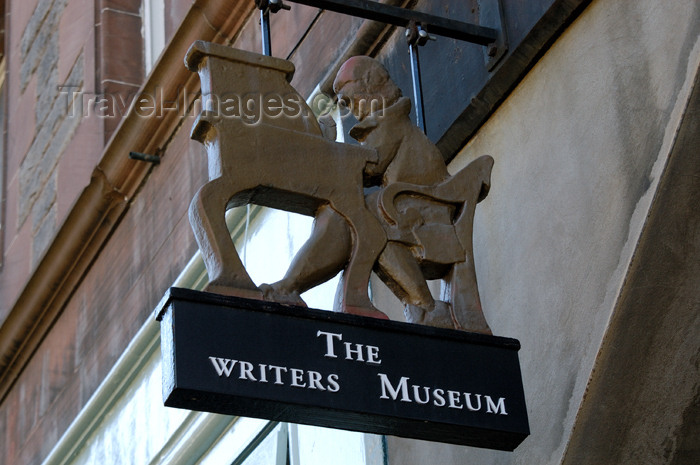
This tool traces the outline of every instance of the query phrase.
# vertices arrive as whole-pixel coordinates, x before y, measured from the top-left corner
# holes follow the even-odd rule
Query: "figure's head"
[[[370,114],[389,106],[396,102],[401,96],[401,91],[391,79],[387,71],[382,64],[372,58],[364,56],[357,56],[349,59],[340,67],[332,87],[340,99],[350,106],[356,118],[360,121]]]

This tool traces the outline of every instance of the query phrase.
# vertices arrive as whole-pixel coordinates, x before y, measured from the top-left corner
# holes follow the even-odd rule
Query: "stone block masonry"
[[[45,70],[42,74],[46,75],[52,64],[54,69],[58,54],[58,44],[57,35],[60,18],[68,0],[40,0],[25,29],[21,38],[20,49],[22,60],[20,72],[20,87],[23,92],[32,76],[39,66]],[[37,88],[42,89],[38,84]]]
[[[21,228],[28,217],[32,216],[33,251],[32,256],[32,265],[36,264],[56,229],[56,213],[55,209],[56,189],[56,168],[61,155],[81,121],[82,112],[75,110],[74,99],[79,97],[84,82],[84,56],[81,52],[64,83],[58,84],[55,61],[48,74],[53,74],[54,78],[48,78],[47,83],[36,87],[43,93],[37,97],[36,119],[37,123],[35,136],[25,157],[20,165],[19,176],[19,186],[20,192],[17,228]]]

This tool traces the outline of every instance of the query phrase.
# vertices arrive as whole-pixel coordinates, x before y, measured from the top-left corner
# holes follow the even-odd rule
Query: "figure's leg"
[[[190,205],[189,212],[190,223],[201,252],[209,277],[208,291],[245,297],[260,298],[261,294],[246,271],[231,239],[225,220],[225,213],[229,195],[234,191],[231,185],[220,177],[205,184],[195,195]]]
[[[381,319],[389,319],[387,315],[375,308],[369,297],[368,289],[370,276],[380,255],[384,249],[387,243],[386,233],[375,215],[371,213],[371,209],[347,201],[338,206],[338,211],[344,212],[347,216],[352,236],[352,249],[349,260],[341,277],[334,307],[335,311]],[[376,202],[376,197],[369,195],[365,200],[368,206]]]
[[[419,265],[408,248],[396,242],[388,242],[378,261],[377,274],[394,293],[405,305],[404,312],[407,322],[445,328],[456,328],[452,317],[448,303],[434,300]]]
[[[271,300],[299,305],[305,305],[300,294],[330,279],[344,268],[350,257],[352,246],[352,242],[349,228],[345,220],[329,206],[325,205],[320,207],[314,220],[311,235],[295,256],[283,279],[270,285],[265,284],[261,286],[266,298]]]
[[[408,248],[396,242],[388,242],[384,250],[379,257],[378,261],[377,274],[402,302],[431,310],[434,305],[434,300],[423,275],[415,259]]]
[[[467,256],[467,261],[454,264],[452,269],[445,280],[447,287],[446,291],[449,293],[455,319],[458,324],[458,328],[468,331],[488,334],[492,334],[491,330],[484,317],[479,295],[474,265],[471,256]]]

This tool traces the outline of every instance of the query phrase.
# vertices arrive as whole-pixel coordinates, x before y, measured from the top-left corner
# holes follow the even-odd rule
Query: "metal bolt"
[[[270,5],[269,6],[271,12],[274,13],[278,12],[281,9],[285,10],[289,10],[292,8],[288,5],[284,4],[282,0],[269,0]]]
[[[156,165],[160,163],[160,157],[156,155],[146,154],[138,152],[132,151],[128,154],[130,159],[142,161],[151,163]]]
[[[437,40],[435,36],[430,35],[423,29],[419,26],[418,29],[419,40],[419,44],[421,45],[425,44],[427,40],[437,41],[435,40]]]
[[[494,43],[488,44],[487,55],[492,58],[496,56],[498,52],[498,46]]]
[[[423,25],[417,24],[412,20],[407,27],[405,33],[408,45],[417,45],[422,46],[426,44],[428,40],[437,40],[434,36],[428,34]]]
[[[289,10],[292,8],[288,5],[284,4],[282,0],[255,0],[256,6],[262,11],[268,11],[272,13],[277,13],[280,9]]]

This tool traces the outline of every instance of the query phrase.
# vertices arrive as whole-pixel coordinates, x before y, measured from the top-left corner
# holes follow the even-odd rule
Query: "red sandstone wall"
[[[0,277],[0,322],[5,319],[17,297],[83,188],[88,184],[90,176],[101,155],[105,139],[109,137],[122,118],[119,112],[105,112],[112,117],[103,117],[90,105],[104,95],[121,97],[128,105],[128,99],[139,87],[143,79],[140,0],[13,0],[7,4],[7,34],[8,102],[7,159],[5,169],[4,264]]]
[[[188,203],[207,177],[206,156],[202,146],[188,138],[193,118],[188,116],[165,143],[161,164],[154,167],[82,282],[0,406],[0,463],[39,464],[94,392],[167,289],[197,250],[187,219]],[[36,152],[37,163],[28,163],[42,125],[36,115],[40,93],[37,89],[38,71],[26,73],[26,85],[21,88],[22,36],[37,3],[60,4],[63,0],[13,0],[9,8],[13,20],[9,38],[10,62],[10,140],[8,146],[6,238],[5,265],[0,274],[0,323],[5,318],[30,275],[98,163],[106,142],[117,129],[120,118],[100,118],[93,114],[71,121],[69,129],[52,133],[56,150]],[[134,0],[72,0],[58,10],[50,37],[55,44],[51,83],[79,84],[81,92],[101,88],[104,94],[132,95],[142,84],[141,45],[129,39],[140,36]],[[298,67],[294,83],[304,94],[310,93],[339,49],[322,47],[317,38],[298,44],[319,14],[317,9],[296,6],[288,15],[273,17],[273,50],[276,56],[290,57]],[[318,24],[321,29],[314,34],[329,34],[339,41],[348,29],[357,28],[359,21],[339,15],[328,16]],[[192,4],[185,0],[166,0],[166,41],[174,34]],[[248,21],[236,39],[235,47],[256,51],[261,48],[257,16]],[[67,120],[66,114],[56,110],[51,116],[59,123]],[[38,171],[41,165],[51,159],[50,169]]]

